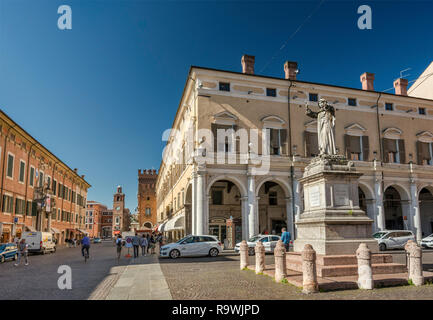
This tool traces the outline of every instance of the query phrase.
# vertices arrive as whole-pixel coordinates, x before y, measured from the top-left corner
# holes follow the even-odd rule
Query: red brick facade
[[[138,170],[138,212],[139,228],[137,229],[143,230],[147,228],[151,229],[155,226],[157,222],[156,201],[156,193],[155,188],[158,175],[156,170]]]
[[[23,231],[36,230],[52,232],[59,243],[63,243],[66,238],[76,237],[81,239],[84,226],[85,206],[87,194],[87,189],[91,186],[84,180],[84,176],[79,176],[76,169],[72,170],[4,113],[0,110],[0,228],[1,242],[9,242],[15,237],[20,237]],[[37,186],[42,185],[42,181],[50,188],[52,195],[51,211],[46,214],[37,209],[37,205],[34,201],[34,194]]]
[[[108,210],[106,206],[94,201],[87,201],[86,220],[86,230],[89,234],[90,237],[102,237],[102,222],[103,212]]]

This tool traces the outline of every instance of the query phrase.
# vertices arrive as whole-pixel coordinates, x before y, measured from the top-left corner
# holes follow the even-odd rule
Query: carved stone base
[[[362,173],[357,172],[352,163],[343,156],[335,155],[323,155],[313,159],[307,167],[300,181],[303,185],[305,206],[304,211],[297,222],[297,239],[294,243],[294,250],[298,252],[302,251],[305,244],[310,244],[318,254],[328,255],[349,254],[354,254],[358,248],[360,243],[366,243],[372,252],[378,252],[378,243],[372,236],[372,226],[373,220],[359,207],[358,180]]]

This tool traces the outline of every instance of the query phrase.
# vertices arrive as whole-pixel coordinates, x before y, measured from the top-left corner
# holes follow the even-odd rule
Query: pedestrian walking
[[[27,267],[28,263],[28,245],[25,240],[26,239],[21,239],[21,240],[18,245],[18,260],[15,266],[17,266],[20,264],[21,260],[21,259],[24,255],[25,260],[25,264]]]
[[[137,258],[139,255],[139,249],[140,241],[137,233],[135,233],[135,235],[132,239],[132,243],[134,251],[134,258]]]
[[[153,233],[150,238],[150,244],[151,254],[155,254],[155,247],[156,241],[155,236]]]
[[[281,240],[283,243],[286,249],[286,252],[288,252],[290,247],[291,237],[290,232],[288,232],[286,228],[282,228],[282,233]]]
[[[146,253],[148,244],[147,239],[144,233],[142,236],[142,238],[140,238],[140,244],[142,251],[142,256],[146,256]]]
[[[150,247],[151,243],[150,239],[150,235],[148,232],[146,236],[147,242],[148,244],[146,249],[146,253],[149,254]]]
[[[123,243],[122,239],[122,235],[119,234],[116,240],[115,240],[117,255],[117,259],[120,260],[121,252]]]

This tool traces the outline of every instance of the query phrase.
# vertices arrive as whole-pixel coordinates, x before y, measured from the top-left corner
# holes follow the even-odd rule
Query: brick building
[[[84,233],[85,221],[85,211],[87,191],[90,186],[84,179],[84,175],[80,176],[77,169],[71,169],[2,111],[0,109],[0,153],[1,169],[0,177],[1,181],[0,198],[1,203],[0,224],[0,242],[4,243],[12,240],[15,236],[20,237],[22,232],[39,230],[53,233],[60,245],[67,238],[75,237],[80,239]],[[46,192],[50,195],[50,201],[45,208],[39,210],[35,197],[41,192]]]
[[[113,196],[113,210],[112,208],[113,219],[112,217],[113,222],[112,227],[113,235],[119,234],[123,231],[129,231],[130,217],[129,218],[130,210],[125,207],[125,195],[122,191],[122,187],[118,185],[116,192]]]
[[[112,209],[108,209],[102,212],[101,225],[101,236],[104,238],[111,238],[113,234],[113,211]]]
[[[102,237],[102,222],[103,212],[107,212],[108,210],[106,206],[95,201],[88,200],[87,205],[85,224],[85,229],[88,233],[90,237]]]
[[[156,170],[138,170],[138,192],[137,196],[138,200],[138,214],[139,230],[143,230],[152,229],[157,224],[156,203],[156,194],[155,190],[156,182],[158,175]]]

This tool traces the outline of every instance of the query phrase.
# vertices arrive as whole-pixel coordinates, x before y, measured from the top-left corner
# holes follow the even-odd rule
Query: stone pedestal
[[[299,181],[303,184],[304,194],[304,211],[296,223],[297,227],[297,238],[294,242],[294,251],[301,252],[306,244],[310,244],[319,255],[340,255],[347,254],[354,255],[360,244],[364,242],[373,253],[379,252],[377,241],[372,238],[372,226],[373,222],[359,206],[358,187],[358,180],[362,173],[357,172],[352,163],[342,156],[336,155],[332,156],[324,155],[313,159],[306,168],[303,176]]]

